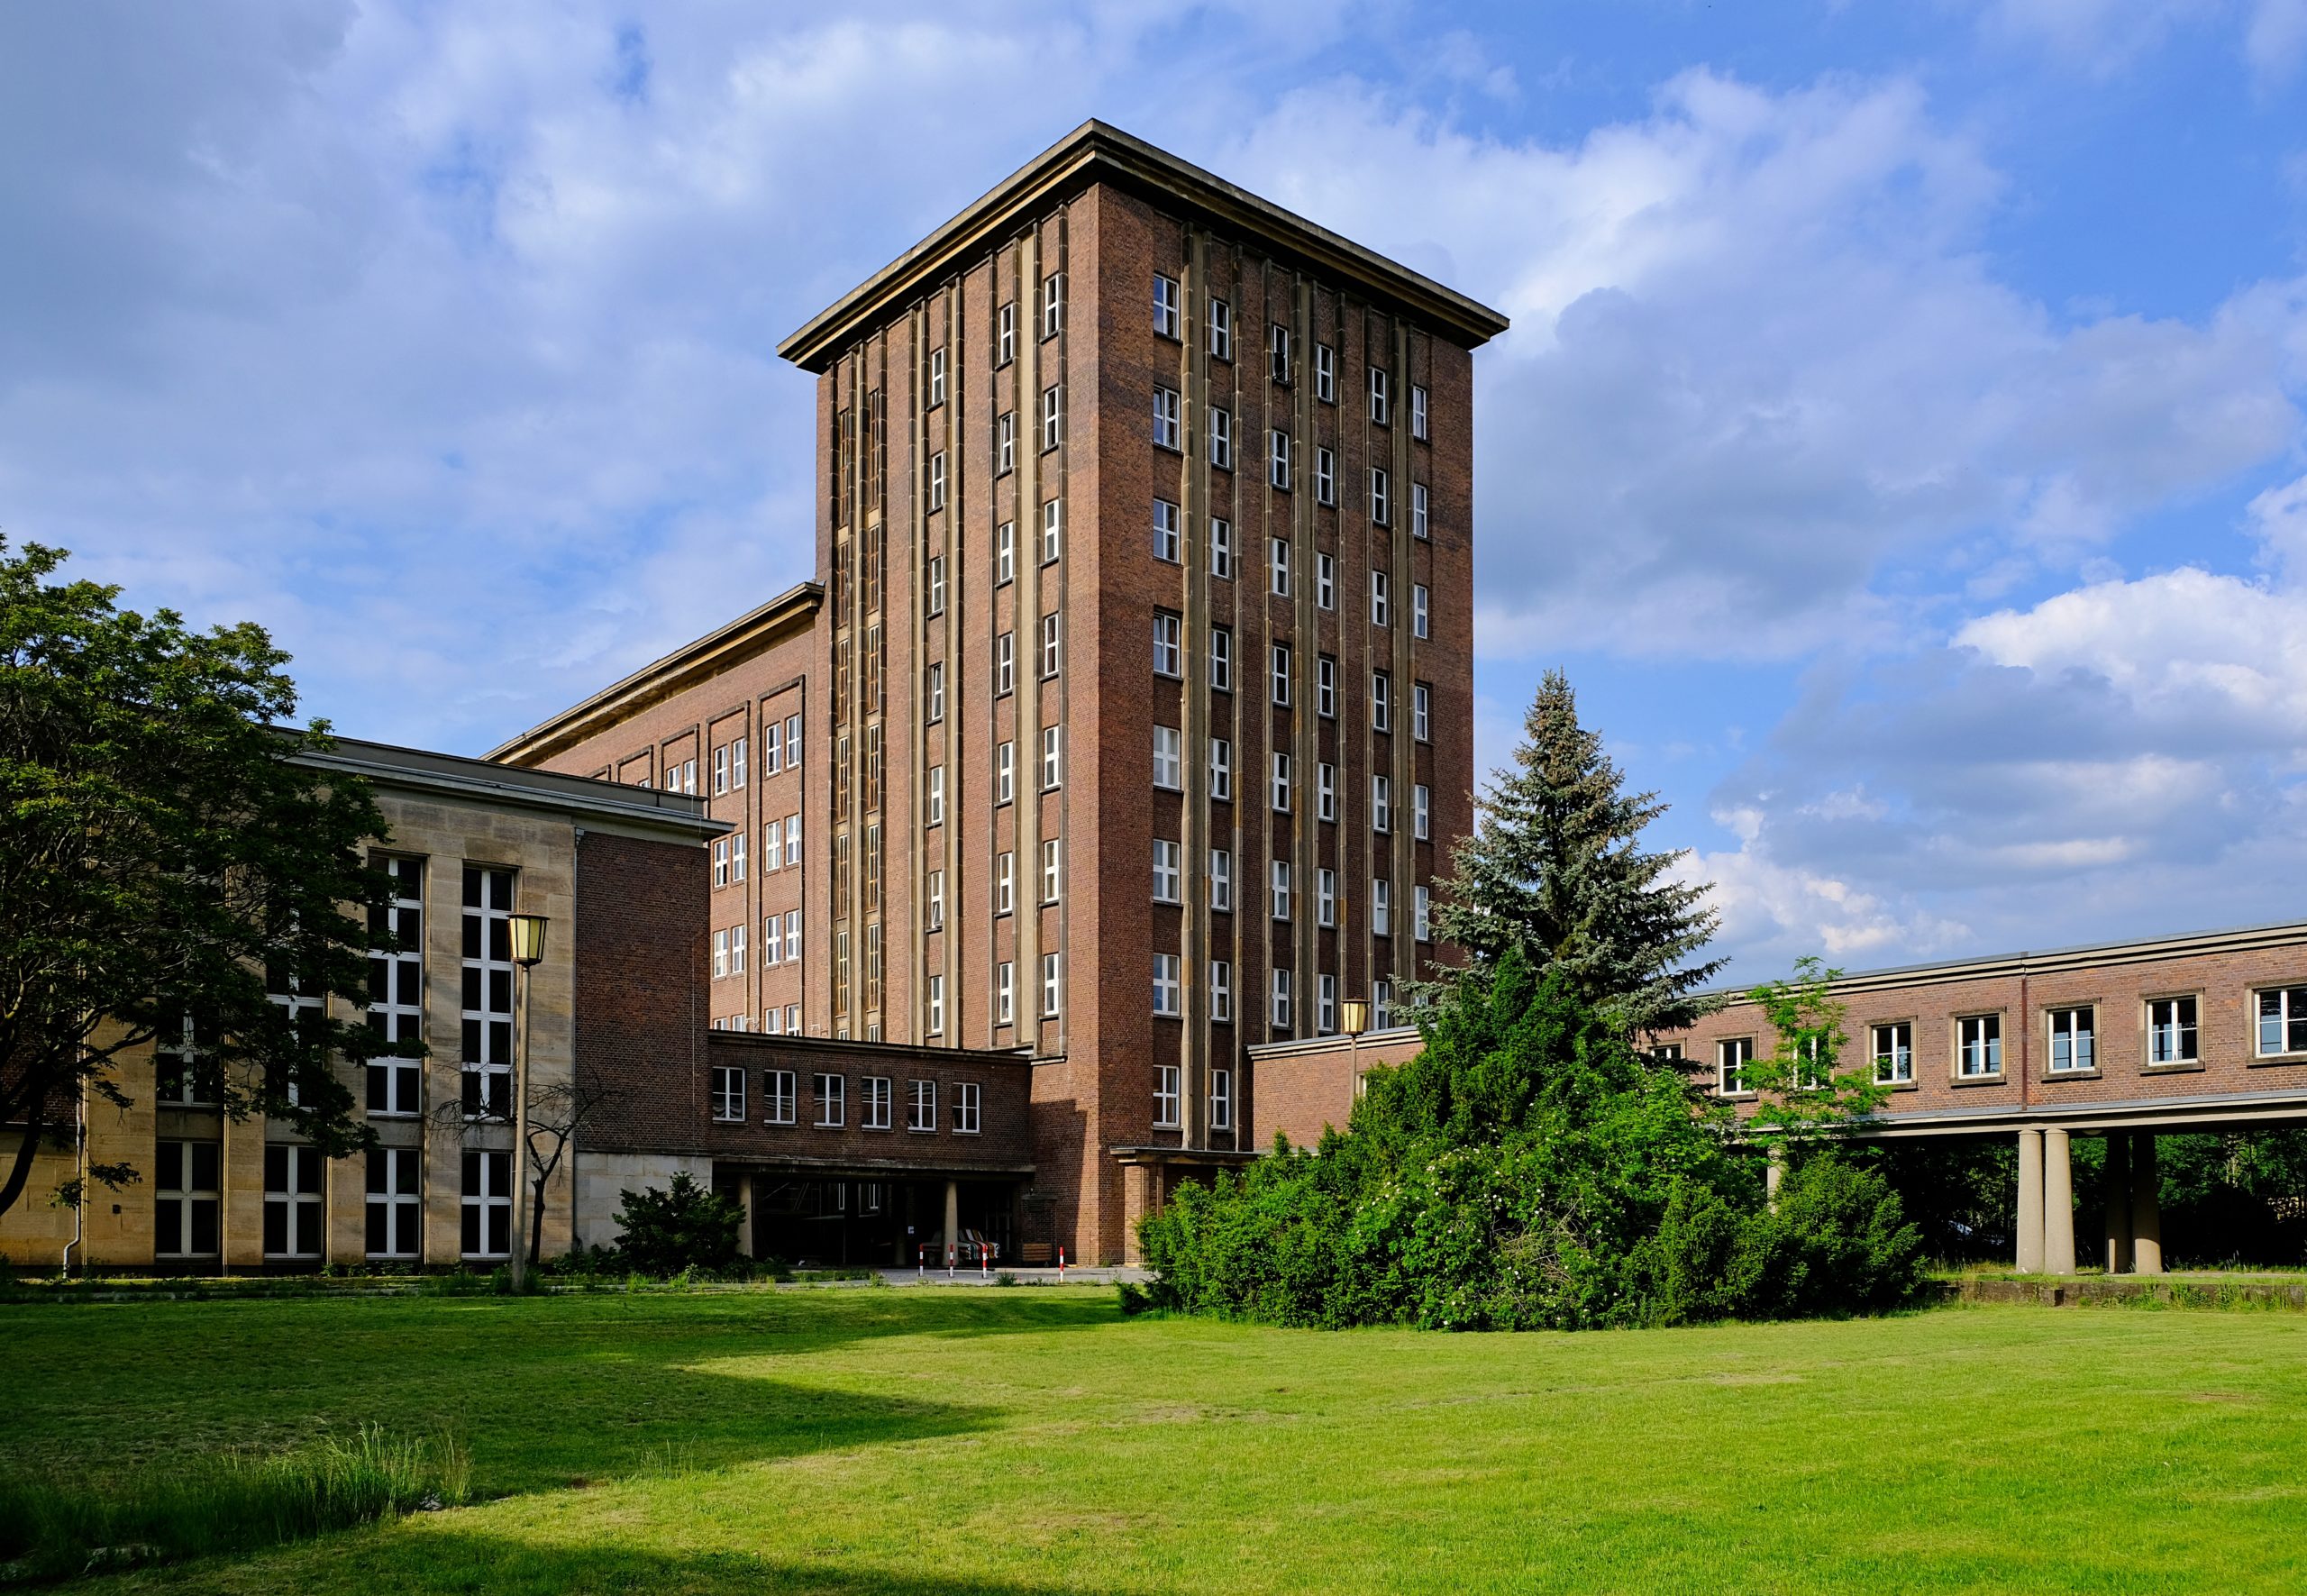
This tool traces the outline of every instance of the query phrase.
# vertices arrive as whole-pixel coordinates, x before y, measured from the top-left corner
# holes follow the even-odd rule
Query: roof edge
[[[880,306],[908,297],[962,251],[1004,233],[1035,202],[1069,182],[1105,178],[1174,196],[1207,217],[1271,239],[1314,266],[1363,283],[1378,298],[1444,329],[1472,350],[1509,329],[1509,319],[1486,305],[1101,120],[1091,118],[1034,158],[780,342],[779,355],[812,372],[823,372],[842,336]]]
[[[807,579],[640,668],[526,731],[500,743],[483,756],[488,762],[520,765],[542,761],[655,701],[642,689],[656,687],[658,698],[679,689],[710,666],[725,665],[775,641],[772,634],[803,616],[813,617],[825,594],[822,583]]]

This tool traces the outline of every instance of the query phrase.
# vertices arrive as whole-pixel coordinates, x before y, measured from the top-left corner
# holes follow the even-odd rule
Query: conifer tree
[[[1573,690],[1562,671],[1550,670],[1541,683],[1511,766],[1494,773],[1476,830],[1456,845],[1436,910],[1438,935],[1463,950],[1477,977],[1493,969],[1510,948],[1519,947],[1538,971],[1560,968],[1577,992],[1626,1034],[1667,1031],[1688,1026],[1709,1007],[1698,990],[1722,968],[1722,960],[1697,960],[1716,928],[1717,916],[1703,901],[1711,886],[1677,881],[1669,874],[1682,853],[1643,852],[1639,834],[1666,808],[1654,792],[1626,793],[1621,771],[1604,755],[1600,736],[1579,723]]]

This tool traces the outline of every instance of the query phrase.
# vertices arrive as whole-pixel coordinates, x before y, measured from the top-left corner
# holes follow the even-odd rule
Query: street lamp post
[[[509,1268],[512,1285],[516,1293],[525,1288],[531,1184],[528,1175],[528,1122],[530,999],[534,966],[543,959],[548,917],[540,915],[513,914],[506,918],[510,958],[521,973],[517,1008],[514,1117],[515,1144],[511,1160],[515,1184]]]
[[[1358,1064],[1358,1038],[1368,1030],[1370,1006],[1367,999],[1349,998],[1342,1000],[1340,1007],[1341,1028],[1349,1040],[1350,1062],[1353,1077],[1354,1096],[1357,1100],[1362,1095],[1363,1084]]]

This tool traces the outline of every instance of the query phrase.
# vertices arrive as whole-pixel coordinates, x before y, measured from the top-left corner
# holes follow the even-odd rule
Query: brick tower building
[[[1345,998],[1369,998],[1381,1026],[1394,990],[1428,957],[1427,890],[1472,820],[1472,351],[1507,325],[1495,312],[1117,130],[1088,123],[788,338],[780,352],[817,377],[817,584],[798,588],[496,751],[497,759],[699,792],[736,831],[715,845],[711,1014],[721,1027],[1031,1054],[1034,1172],[1022,1232],[1086,1260],[1119,1258],[1176,1181],[1254,1154],[1250,1045],[1335,1030]]]

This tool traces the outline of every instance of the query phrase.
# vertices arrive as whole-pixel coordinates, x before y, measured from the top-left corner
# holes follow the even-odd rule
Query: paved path
[[[1053,1268],[997,1268],[991,1274],[1010,1276],[1019,1285],[1053,1285],[1061,1283],[1107,1286],[1120,1281],[1142,1284],[1152,1278],[1151,1272],[1142,1268],[1119,1266],[1074,1267],[1061,1272]],[[942,1268],[923,1272],[909,1268],[882,1268],[877,1272],[893,1286],[986,1286],[991,1279],[979,1270],[956,1268],[950,1278]]]

